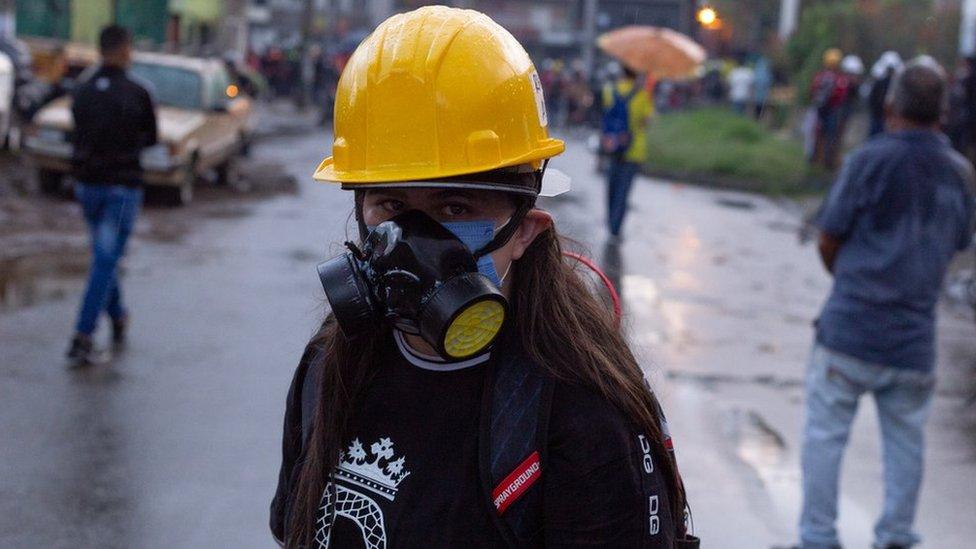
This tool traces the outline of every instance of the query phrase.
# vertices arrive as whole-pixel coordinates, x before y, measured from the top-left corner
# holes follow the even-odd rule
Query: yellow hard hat
[[[433,180],[524,165],[540,168],[542,161],[564,151],[564,143],[547,135],[547,117],[540,79],[526,51],[511,34],[485,15],[472,10],[430,6],[388,18],[353,53],[338,82],[335,105],[333,155],[322,161],[314,175],[316,180],[342,183],[344,188],[359,188],[375,184]]]
[[[836,68],[839,64],[843,58],[843,54],[841,50],[837,48],[828,48],[823,55],[823,64],[829,68]]]

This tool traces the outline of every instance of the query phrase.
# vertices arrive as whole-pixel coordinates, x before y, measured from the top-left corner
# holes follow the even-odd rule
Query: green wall
[[[17,31],[19,35],[50,37],[94,44],[101,29],[113,21],[130,29],[137,41],[149,41],[155,44],[162,44],[166,38],[166,28],[169,18],[169,0],[21,0],[16,3]]]
[[[223,9],[221,0],[169,0],[170,12],[181,14],[184,18],[213,23],[217,21],[222,14]]]
[[[71,25],[71,0],[37,0],[23,1],[16,1],[17,32],[19,35],[49,37],[66,39],[70,37]]]
[[[93,44],[97,43],[99,33],[103,27],[111,23],[113,19],[114,0],[72,0],[71,5],[71,15],[70,19],[71,33],[71,41]]]
[[[155,44],[162,44],[166,39],[166,29],[169,18],[168,0],[116,0],[116,22],[130,29],[137,41],[148,40]]]

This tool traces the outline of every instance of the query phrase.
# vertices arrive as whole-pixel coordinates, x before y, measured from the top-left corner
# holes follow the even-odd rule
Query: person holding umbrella
[[[704,49],[688,37],[669,29],[634,25],[620,28],[601,35],[596,42],[604,52],[620,61],[625,73],[604,89],[603,102],[605,109],[601,142],[601,151],[612,159],[608,176],[608,221],[611,243],[618,242],[627,207],[627,200],[633,180],[640,166],[647,158],[646,132],[648,123],[654,111],[650,93],[641,86],[637,78],[638,71],[657,77],[677,79],[691,75],[706,58]]]
[[[607,218],[611,241],[616,243],[620,238],[620,233],[627,210],[627,203],[633,180],[647,156],[646,133],[648,124],[654,110],[650,94],[637,82],[637,72],[624,65],[622,73],[614,82],[608,84],[603,91],[603,105],[605,110],[602,127],[602,152],[611,158],[608,173]]]

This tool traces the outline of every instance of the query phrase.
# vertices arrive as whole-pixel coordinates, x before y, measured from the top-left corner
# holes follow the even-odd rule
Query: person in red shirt
[[[823,68],[814,76],[810,92],[811,100],[817,116],[816,140],[810,160],[811,164],[820,164],[829,170],[833,170],[836,164],[837,153],[841,140],[841,117],[843,108],[851,89],[851,80],[839,67],[843,54],[838,48],[831,48],[825,52],[823,59]]]

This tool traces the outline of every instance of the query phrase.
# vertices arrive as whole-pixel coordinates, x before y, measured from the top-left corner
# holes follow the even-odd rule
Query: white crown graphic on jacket
[[[340,462],[336,472],[336,477],[370,490],[390,500],[394,499],[399,485],[410,473],[404,468],[405,460],[403,456],[394,459],[393,441],[389,438],[384,437],[370,445],[368,454],[359,439],[354,439],[346,451],[340,457]]]

